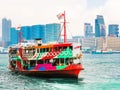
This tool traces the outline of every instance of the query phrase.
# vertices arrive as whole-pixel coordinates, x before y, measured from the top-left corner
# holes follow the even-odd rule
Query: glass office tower
[[[106,35],[106,30],[103,16],[101,15],[97,15],[97,18],[95,20],[95,36],[98,37],[105,37]]]
[[[30,33],[31,39],[32,39],[35,40],[33,39],[41,38],[43,43],[45,43],[45,25],[34,25],[32,26],[31,27]]]
[[[118,37],[119,31],[119,25],[117,24],[110,24],[108,27],[108,34],[109,36],[113,36]]]
[[[11,24],[11,20],[6,20],[8,19],[4,18],[2,20],[2,39],[3,47],[7,48],[9,46],[10,38],[10,32]]]
[[[52,42],[57,41],[60,33],[60,24],[58,24],[54,23],[54,24],[39,25],[25,26],[21,26],[21,29],[19,30],[14,29],[16,28],[11,28],[10,33],[10,38],[11,44],[17,44],[20,38],[22,40],[20,41],[29,40],[34,40],[38,38],[41,38],[43,43]],[[19,32],[21,32],[21,37],[19,36]]]
[[[84,23],[84,36],[87,37],[93,37],[93,28],[91,24],[89,23]]]
[[[54,24],[46,24],[45,34],[45,38],[46,42],[53,42],[58,40],[59,38],[60,31],[61,25],[56,23],[52,23]]]
[[[14,29],[16,28],[11,28],[10,31],[10,43],[11,45],[19,43],[18,42],[18,30]]]

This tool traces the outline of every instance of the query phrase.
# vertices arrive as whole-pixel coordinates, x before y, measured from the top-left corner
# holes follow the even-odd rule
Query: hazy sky
[[[12,27],[17,27],[20,23],[22,26],[40,24],[53,23],[58,22],[56,23],[62,22],[58,20],[56,16],[57,14],[64,11],[65,9],[66,13],[67,21],[70,22],[66,25],[68,26],[68,30],[73,34],[71,35],[83,35],[83,33],[84,23],[87,22],[91,23],[94,27],[94,20],[98,14],[103,15],[104,17],[106,26],[113,23],[116,24],[120,24],[120,10],[119,12],[120,4],[120,0],[0,0],[0,20],[5,17],[12,20]],[[1,28],[0,30],[0,37],[1,35]],[[1,27],[1,22],[0,24],[0,29]]]

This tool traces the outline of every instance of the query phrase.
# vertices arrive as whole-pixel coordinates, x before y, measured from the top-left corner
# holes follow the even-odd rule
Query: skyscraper
[[[11,45],[19,43],[18,42],[18,30],[15,29],[17,28],[11,28],[10,31],[10,43]]]
[[[108,27],[108,36],[113,36],[118,37],[119,31],[119,25],[117,24],[110,24]]]
[[[3,47],[6,47],[4,48],[8,47],[10,40],[10,32],[11,24],[11,20],[6,20],[8,19],[4,18],[2,20],[2,39]]]
[[[46,28],[45,35],[46,42],[50,42],[57,41],[59,38],[60,31],[61,25],[56,23],[52,23],[54,24],[46,24]]]
[[[97,18],[95,20],[95,36],[98,37],[105,37],[106,35],[106,30],[103,16],[101,15],[97,15]]]
[[[41,38],[43,43],[47,42],[45,40],[45,25],[34,25],[32,26],[31,27],[31,33],[30,31],[31,35],[30,34],[31,38],[32,39]]]
[[[91,24],[89,23],[84,23],[84,36],[87,37],[93,37],[93,28]]]
[[[11,44],[17,44],[19,40],[20,36],[19,38],[19,32],[21,32],[21,39],[24,40],[35,40],[37,38],[41,38],[43,43],[52,42],[53,41],[57,41],[59,36],[60,30],[60,24],[58,24],[54,23],[54,24],[39,25],[25,26],[21,26],[21,27],[20,31],[16,30],[15,28],[11,28],[10,33],[10,38]]]

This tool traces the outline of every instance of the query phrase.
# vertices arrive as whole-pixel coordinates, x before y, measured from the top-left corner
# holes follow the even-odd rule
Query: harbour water
[[[85,69],[80,73],[79,78],[78,80],[69,79],[55,78],[42,78],[30,77],[18,74],[16,74],[7,69],[8,61],[8,55],[6,54],[0,54],[0,90],[120,90],[120,54],[84,54],[83,57],[82,62]]]

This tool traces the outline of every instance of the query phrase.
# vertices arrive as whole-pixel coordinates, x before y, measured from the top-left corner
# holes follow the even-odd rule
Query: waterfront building
[[[103,43],[107,43],[106,42],[104,37],[96,37],[96,49],[101,49],[99,50],[103,49]]]
[[[88,49],[92,50],[92,49],[96,48],[96,39],[94,38],[82,38],[82,48],[84,49]]]
[[[110,37],[112,36],[105,37],[101,37],[87,38],[82,37],[78,36],[74,36],[73,38],[73,42],[76,42],[81,44],[82,46],[83,53],[84,52],[91,52],[93,50],[109,50],[116,51],[120,51],[120,37]]]
[[[2,20],[2,46],[6,48],[9,46],[10,38],[10,32],[11,24],[11,20],[4,18]]]
[[[17,28],[11,28],[10,31],[10,43],[11,45],[19,43],[18,42],[18,30],[15,29]]]
[[[81,45],[82,41],[82,38],[85,38],[82,36],[73,36],[72,39],[73,42],[76,43],[80,43]]]
[[[84,36],[90,38],[88,37],[93,37],[94,33],[93,35],[93,26],[89,23],[84,23]]]
[[[95,37],[105,37],[106,35],[106,29],[103,16],[101,15],[97,15],[97,18],[95,20]]]
[[[52,41],[57,41],[59,36],[60,30],[60,24],[54,24],[56,23],[53,24],[39,25],[26,26],[22,26],[21,25],[20,30],[16,30],[15,28],[11,28],[10,33],[10,42],[11,40],[10,44],[17,44],[19,40],[21,43],[21,41],[28,40],[34,40],[38,38],[41,38],[43,43],[52,42],[50,41],[54,42]]]
[[[107,37],[107,47],[113,50],[114,51],[120,51],[120,38],[116,37]]]
[[[112,49],[114,51],[120,51],[120,38],[114,37],[108,37],[104,38],[102,37],[98,37],[100,38],[96,38],[96,47],[97,45],[96,49],[101,49],[105,48],[108,49]]]
[[[111,36],[118,37],[119,31],[119,25],[117,24],[110,24],[108,27],[108,36]]]
[[[32,40],[35,40],[37,38],[41,38],[43,43],[47,42],[45,40],[45,25],[33,25],[32,27],[31,25],[30,35]]]
[[[54,24],[46,24],[45,34],[45,38],[46,42],[51,42],[58,41],[60,39],[59,35],[60,37],[60,33],[61,25],[56,23],[52,23]]]
[[[20,26],[20,31],[17,32],[21,32],[21,39],[24,40],[30,40],[31,38],[31,30],[30,32],[31,29],[30,28],[32,27],[28,26],[22,26],[21,28]]]

